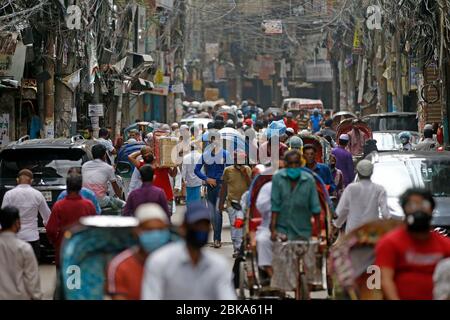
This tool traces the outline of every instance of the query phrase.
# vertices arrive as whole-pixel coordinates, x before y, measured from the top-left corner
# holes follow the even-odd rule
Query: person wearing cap
[[[36,257],[30,244],[18,238],[17,235],[21,228],[20,216],[18,208],[13,207],[5,207],[0,210],[0,300],[40,300],[44,297],[41,289],[39,269]]]
[[[320,114],[318,109],[314,109],[313,113],[310,117],[310,126],[313,134],[314,134],[320,131],[322,125],[323,119],[321,114]]]
[[[202,155],[198,150],[198,149],[194,141],[191,144],[191,152],[183,157],[181,171],[181,175],[186,185],[186,205],[201,200],[201,187],[204,181],[198,177],[195,173],[195,165],[199,162]]]
[[[299,130],[299,128],[298,124],[293,118],[293,113],[291,112],[287,112],[286,117],[284,120],[284,122],[287,128],[289,128],[293,129],[295,135],[296,134],[297,134]]]
[[[399,137],[402,144],[401,149],[403,151],[410,151],[414,148],[413,147],[411,143],[411,133],[408,131],[404,131],[399,134]]]
[[[228,119],[230,120],[227,120],[226,125],[227,128],[233,128],[234,130],[235,126],[234,121],[232,119]]]
[[[426,125],[423,134],[423,140],[418,143],[415,147],[415,150],[420,151],[436,151],[437,147],[438,147],[437,143],[433,138],[433,133],[434,133],[433,129],[431,125]]]
[[[27,169],[23,169],[19,171],[17,179],[17,186],[11,190],[7,191],[4,196],[2,204],[2,208],[9,207],[15,207],[19,210],[21,227],[17,235],[18,238],[29,243],[32,247],[39,261],[40,255],[40,246],[38,226],[38,215],[41,215],[45,227],[50,216],[51,211],[42,193],[32,187],[31,185],[33,181],[33,173]]]
[[[433,231],[432,222],[436,203],[430,190],[412,188],[407,190],[400,197],[400,205],[405,215],[404,224],[385,234],[377,243],[375,249],[375,265],[381,269],[381,288],[383,292],[384,300],[432,300],[434,287],[433,274],[437,269],[437,265],[444,259],[450,257],[450,239],[442,234]]]
[[[348,233],[367,223],[378,220],[382,217],[384,219],[389,219],[390,215],[387,203],[387,194],[385,188],[372,182],[371,178],[374,166],[369,160],[361,160],[357,166],[357,170],[359,181],[351,184],[345,189],[336,210],[337,219],[333,222],[337,228],[341,228],[346,222],[345,233]]]
[[[187,206],[183,224],[180,228],[180,233],[184,239],[167,245],[150,255],[145,264],[142,288],[142,300],[235,300],[236,296],[232,283],[231,269],[225,259],[220,255],[203,248],[208,242],[211,214],[210,209],[200,202],[196,202]]]
[[[231,238],[234,250],[233,257],[236,257],[241,246],[242,240],[242,229],[235,228],[234,226],[237,214],[239,210],[233,207],[233,203],[239,204],[242,196],[250,186],[251,182],[251,168],[245,164],[246,154],[243,152],[235,151],[234,156],[234,164],[226,168],[223,173],[222,180],[223,182],[219,199],[219,211],[222,212],[225,210],[225,199],[227,206],[226,210],[228,214],[231,227]]]
[[[64,199],[58,201],[53,205],[50,217],[46,226],[46,232],[49,240],[55,248],[55,263],[58,269],[59,268],[60,262],[60,248],[64,233],[67,229],[78,222],[80,218],[85,216],[96,215],[96,209],[92,202],[83,198],[80,194],[82,187],[82,175],[76,172],[72,172],[66,177],[67,195]]]
[[[140,176],[142,181],[142,186],[139,188],[131,192],[128,197],[123,211],[123,215],[128,216],[135,216],[135,212],[138,207],[143,204],[148,203],[155,203],[161,206],[166,213],[169,219],[171,214],[166,196],[163,190],[153,184],[154,171],[151,165],[146,164],[139,169]]]
[[[208,146],[195,167],[194,172],[206,185],[207,189],[207,200],[212,207],[213,216],[212,221],[214,232],[214,248],[221,248],[221,236],[223,221],[222,214],[218,209],[218,204],[219,196],[222,185],[222,178],[225,168],[233,163],[233,160],[228,151],[223,148],[220,136],[217,131],[211,131],[209,134],[210,146]]]
[[[301,152],[302,152],[303,145],[303,141],[300,137],[296,136],[292,136],[287,142],[287,144],[289,148],[289,150],[297,150]]]
[[[353,181],[355,176],[353,158],[352,154],[346,150],[346,146],[348,145],[350,137],[346,134],[341,134],[338,143],[338,147],[332,149],[332,153],[336,158],[336,168],[342,171],[344,178],[344,187],[348,186]]]
[[[170,224],[166,213],[158,204],[148,203],[138,207],[135,215],[139,225],[134,230],[134,234],[138,240],[138,244],[121,252],[110,261],[107,270],[107,294],[114,300],[140,300],[142,288],[145,260],[152,254],[171,241],[172,236],[169,228]]]

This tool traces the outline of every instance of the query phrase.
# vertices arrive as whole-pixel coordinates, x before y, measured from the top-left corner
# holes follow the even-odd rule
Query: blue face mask
[[[290,180],[298,180],[300,178],[301,174],[301,168],[287,168],[287,175]]]
[[[164,229],[162,230],[155,230],[142,232],[139,236],[139,241],[141,246],[146,252],[150,253],[156,250],[169,242],[171,237],[170,231],[168,229]]]
[[[200,248],[204,246],[208,243],[208,239],[209,233],[208,231],[197,231],[190,229],[187,230],[186,238],[186,242],[192,246],[196,248]]]

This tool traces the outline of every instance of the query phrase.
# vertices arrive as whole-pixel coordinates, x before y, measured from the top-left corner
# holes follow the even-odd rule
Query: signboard
[[[219,89],[215,88],[206,88],[204,94],[206,102],[207,101],[214,101],[219,100]]]
[[[172,87],[172,92],[175,93],[179,93],[183,94],[185,93],[184,88],[184,84],[182,83],[178,83],[180,84],[173,84]]]
[[[310,63],[306,65],[306,80],[309,82],[331,82],[332,80],[332,70],[331,65],[329,61],[325,61],[323,62],[319,62],[315,64],[314,63]]]
[[[282,34],[283,32],[282,21],[280,20],[264,20],[262,24],[262,26],[264,33],[269,35]]]
[[[99,125],[99,117],[93,116],[95,117],[91,117],[91,125],[93,130],[99,129],[100,128]]]
[[[169,92],[170,81],[170,77],[168,76],[164,76],[163,79],[162,83],[156,84],[155,82],[155,87],[150,91],[148,93],[156,95],[160,95],[167,96]]]
[[[10,115],[8,114],[4,114],[0,115],[0,146],[2,147],[6,145],[10,142],[9,131],[9,127],[10,123],[9,121]]]
[[[88,107],[88,116],[91,117],[103,117],[104,115],[103,104],[89,104]]]
[[[202,90],[202,81],[200,80],[193,80],[193,91],[197,91],[197,92]]]

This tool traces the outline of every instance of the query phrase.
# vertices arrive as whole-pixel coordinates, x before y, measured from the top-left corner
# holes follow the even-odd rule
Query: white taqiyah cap
[[[427,124],[424,126],[424,130],[433,130],[433,125],[431,124]]]
[[[347,134],[341,134],[339,138],[339,140],[349,141],[350,139],[349,135]]]
[[[374,166],[373,165],[369,160],[361,160],[357,165],[356,169],[358,173],[359,174],[364,177],[369,177],[372,175]]]
[[[165,211],[162,209],[160,205],[153,203],[148,203],[140,205],[136,210],[135,213],[135,217],[138,219],[139,223],[154,219],[158,219],[168,224],[169,224],[169,220],[167,215]]]

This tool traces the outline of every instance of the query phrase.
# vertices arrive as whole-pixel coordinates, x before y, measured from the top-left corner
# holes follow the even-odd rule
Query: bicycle
[[[288,240],[278,237],[277,242],[283,245],[296,247],[300,249],[295,252],[297,259],[296,264],[298,267],[298,275],[296,283],[295,294],[295,300],[310,300],[310,284],[308,280],[309,271],[307,267],[305,258],[308,253],[310,253],[311,247],[318,249],[321,241],[315,240],[307,240],[303,239],[299,240]],[[316,254],[316,250],[314,250],[314,257]]]

